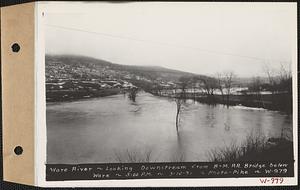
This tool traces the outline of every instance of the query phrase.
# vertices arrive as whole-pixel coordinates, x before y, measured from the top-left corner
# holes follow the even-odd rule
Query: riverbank
[[[198,100],[196,101],[210,103],[208,102],[223,104],[233,106],[240,105],[248,107],[262,108],[270,110],[273,110],[280,111],[288,113],[292,113],[292,100],[291,96],[287,93],[279,93],[277,94],[267,94],[253,95],[255,94],[247,95],[231,95],[230,94],[228,102],[226,99],[228,97],[223,97],[220,95],[214,95],[214,96],[211,101],[210,99],[206,97],[202,97],[195,99]]]
[[[294,159],[293,152],[293,142],[290,141],[284,138],[272,138],[266,139],[259,136],[248,136],[246,140],[239,146],[235,144],[228,145],[224,147],[219,148],[212,150],[208,153],[209,157],[209,161],[214,162],[221,162],[242,161],[263,161],[292,160]]]
[[[235,106],[239,105],[247,107],[260,108],[277,111],[281,111],[289,114],[292,113],[292,98],[291,94],[287,93],[262,94],[256,94],[234,95],[229,95],[229,96],[228,100],[226,95],[218,95],[220,94],[206,96],[208,95],[200,95],[192,93],[187,93],[183,96],[180,96],[180,98],[188,99],[192,99],[201,103],[212,104],[221,104],[231,106]],[[163,94],[159,95],[154,93],[151,93],[156,96],[170,97],[174,98],[175,97],[179,97],[179,93],[178,95],[171,94]]]
[[[71,101],[75,100],[92,98],[109,96],[118,94],[122,92],[123,91],[119,88],[109,88],[111,89],[92,90],[56,90],[46,91],[46,101],[49,102],[56,102]]]

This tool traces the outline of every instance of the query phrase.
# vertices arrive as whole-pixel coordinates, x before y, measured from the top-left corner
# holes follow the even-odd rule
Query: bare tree
[[[291,73],[290,65],[286,66],[285,67],[282,63],[281,65],[278,73],[279,77],[279,81],[278,88],[279,91],[288,91],[286,92],[291,93],[292,89],[292,71]]]
[[[200,88],[202,82],[203,83],[204,83],[202,78],[198,76],[194,76],[193,78],[192,76],[191,82],[193,87],[194,99],[195,100],[197,95],[195,94],[197,94],[196,90]]]
[[[196,81],[193,80],[192,83],[193,92],[193,96],[194,102],[196,99],[196,86],[197,88],[196,84],[197,85]]]
[[[133,101],[134,102],[135,102],[137,93],[138,93],[138,88],[134,88],[136,87],[132,88],[129,90],[129,94],[128,95],[129,99]]]
[[[222,91],[224,91],[223,87],[224,81],[222,73],[218,73],[216,74],[217,82],[217,87],[221,93],[222,98],[222,102],[224,102],[224,92]]]
[[[180,121],[180,114],[182,107],[183,102],[184,100],[180,98],[175,98],[176,106],[177,106],[176,109],[177,107],[176,111],[177,109],[176,116],[176,131],[178,132],[179,125]]]
[[[183,76],[179,78],[180,85],[181,89],[181,95],[180,93],[181,98],[186,98],[186,92],[189,82],[190,84],[191,78],[189,77]]]
[[[267,76],[271,92],[273,94],[275,93],[276,79],[276,77],[275,70],[272,68],[267,64],[265,64],[263,68],[263,69]]]
[[[260,103],[261,104],[263,103],[261,95],[261,90],[262,92],[261,85],[262,85],[261,78],[257,76],[258,77],[253,77],[252,82],[250,87],[253,92],[254,92],[256,97],[255,97]]]
[[[176,107],[176,131],[178,132],[179,127],[180,123],[180,114],[182,110],[183,104],[185,101],[185,96],[184,92],[181,92],[179,97],[175,97]]]
[[[253,92],[257,93],[255,94],[260,94],[261,90],[261,81],[260,77],[256,76],[258,77],[253,77],[252,80],[251,89],[252,87]]]
[[[292,74],[290,69],[290,65],[286,64],[286,65],[281,64],[281,66],[277,69],[272,68],[268,65],[264,65],[264,71],[266,74],[268,78],[269,82],[269,89],[272,93],[271,100],[273,106],[287,111],[290,112],[292,111]],[[283,96],[279,94],[285,94],[286,99],[281,97]]]
[[[213,96],[214,94],[215,89],[217,89],[217,85],[216,80],[208,78],[209,79],[203,79],[202,81],[204,85],[204,89],[205,89],[207,95],[209,96]]]
[[[216,103],[215,99],[214,94],[215,89],[217,89],[217,83],[215,79],[213,78],[205,78],[201,79],[201,80],[204,86],[204,90],[206,95],[207,95],[207,102],[210,103],[214,104]]]
[[[282,63],[280,66],[278,69],[278,70],[273,68],[269,65],[265,64],[263,68],[268,78],[270,89],[273,95],[274,95],[276,91],[286,91],[289,93],[291,93],[292,87],[292,75],[290,67],[290,65],[284,66]]]
[[[153,86],[153,89],[152,89],[155,94],[159,96],[163,95],[162,94],[162,88],[159,83],[155,83]]]
[[[226,94],[227,100],[227,106],[229,106],[229,101],[230,95],[232,91],[232,88],[233,80],[235,77],[235,75],[233,71],[228,71],[230,72],[225,72],[224,75],[224,81]]]

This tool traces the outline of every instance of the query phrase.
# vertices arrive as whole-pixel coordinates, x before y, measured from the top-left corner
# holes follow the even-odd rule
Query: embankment
[[[55,90],[47,91],[46,94],[46,101],[49,102],[72,101],[73,100],[75,100],[89,98],[101,97],[119,94],[121,91],[121,89],[117,88],[111,88],[111,89],[91,90]]]

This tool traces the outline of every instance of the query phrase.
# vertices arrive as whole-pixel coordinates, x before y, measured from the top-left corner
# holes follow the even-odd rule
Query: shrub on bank
[[[208,152],[209,161],[214,162],[220,162],[243,161],[257,161],[286,160],[293,160],[293,143],[290,141],[283,138],[271,138],[267,139],[267,138],[259,135],[255,136],[256,135],[249,135],[244,142],[239,145],[235,143],[232,143],[223,147],[214,149]]]

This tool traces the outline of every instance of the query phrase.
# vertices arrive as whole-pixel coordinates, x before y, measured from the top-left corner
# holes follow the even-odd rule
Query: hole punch
[[[20,47],[18,43],[14,43],[11,47],[13,52],[17,53],[18,52],[20,51]]]
[[[17,155],[21,155],[23,152],[23,148],[20,146],[16,146],[14,150],[14,153]]]

